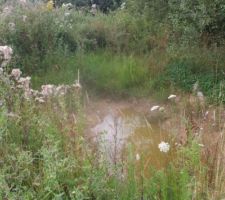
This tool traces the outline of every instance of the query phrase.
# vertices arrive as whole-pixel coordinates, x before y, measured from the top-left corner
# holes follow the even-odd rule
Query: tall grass
[[[84,126],[82,106],[80,102],[80,93],[72,91],[64,96],[47,98],[44,104],[38,104],[31,99],[25,100],[20,90],[15,89],[13,82],[7,81],[1,75],[1,96],[2,102],[0,116],[1,123],[0,152],[1,155],[0,172],[1,179],[0,184],[0,194],[2,198],[15,199],[19,198],[24,199],[116,199],[181,199],[223,199],[224,191],[224,129],[220,129],[218,124],[219,136],[216,141],[216,145],[207,147],[202,150],[198,137],[193,137],[194,132],[189,132],[189,136],[185,146],[176,147],[171,144],[171,148],[176,148],[176,155],[174,159],[168,160],[168,164],[160,169],[156,169],[149,163],[142,159],[137,159],[132,149],[128,149],[123,160],[118,160],[115,165],[111,165],[106,157],[104,157],[101,151],[94,151],[91,146],[87,141],[83,131]],[[180,118],[185,117],[184,112],[181,107],[181,114]],[[216,114],[216,119],[221,116],[220,111]],[[204,158],[203,153],[206,154],[206,160],[201,160]],[[213,149],[207,152],[208,147]],[[218,118],[219,122],[223,122]]]
[[[209,101],[217,103],[224,100],[224,86],[223,75],[224,71],[223,46],[207,48],[195,44],[193,46],[176,43],[171,36],[173,33],[169,24],[156,21],[143,15],[137,17],[127,10],[119,10],[108,15],[99,13],[94,17],[87,12],[75,10],[65,10],[61,8],[50,11],[46,11],[44,5],[28,4],[25,7],[21,6],[15,6],[12,12],[1,19],[1,26],[0,30],[1,44],[7,44],[13,46],[15,55],[14,59],[14,63],[28,74],[35,74],[34,87],[38,86],[49,81],[55,83],[63,82],[68,83],[72,81],[76,71],[80,68],[83,78],[84,83],[93,90],[99,91],[110,94],[146,96],[155,92],[159,98],[163,99],[165,95],[159,95],[162,93],[169,93],[168,88],[173,90],[176,88],[191,92],[193,85],[198,82],[201,90],[205,96],[209,97]],[[15,24],[14,30],[8,25],[13,23]],[[26,21],[23,20],[23,16],[27,16]]]
[[[191,134],[187,144],[176,150],[176,159],[170,161],[163,169],[157,170],[148,165],[143,169],[144,161],[140,159],[140,167],[137,167],[134,153],[128,150],[125,160],[112,167],[99,151],[93,151],[84,134],[84,118],[82,109],[81,94],[75,92],[59,98],[51,98],[43,104],[38,104],[32,100],[26,101],[19,90],[15,88],[11,81],[5,82],[1,80],[0,89],[1,100],[0,111],[0,198],[5,199],[128,199],[153,199],[157,200],[182,199],[224,199],[224,129],[216,125],[218,139],[215,144],[202,150],[198,143],[198,138],[193,138]],[[191,48],[188,46],[184,48],[169,40],[169,27],[165,24],[157,24],[144,18],[135,18],[132,13],[120,11],[107,15],[99,14],[94,17],[85,12],[71,11],[70,16],[65,16],[65,11],[61,9],[46,11],[44,7],[31,4],[26,8],[17,7],[11,15],[0,19],[0,43],[14,46],[15,57],[9,68],[13,65],[25,70],[24,74],[33,74],[33,86],[38,89],[43,84],[72,84],[76,77],[79,68],[81,76],[81,82],[84,87],[94,92],[116,96],[140,96],[155,95],[162,99],[166,97],[170,90],[174,91],[178,88],[191,92],[194,84],[198,81],[200,90],[215,103],[224,103],[224,67],[223,48],[207,49],[200,47]],[[181,115],[179,119],[189,122],[191,118]],[[15,29],[11,30],[8,25],[15,22]],[[22,21],[22,14],[27,15],[27,22]],[[202,109],[197,114],[201,114],[206,110]],[[187,113],[182,107],[181,113]],[[216,123],[224,120],[216,119]],[[123,174],[119,169],[123,168]]]

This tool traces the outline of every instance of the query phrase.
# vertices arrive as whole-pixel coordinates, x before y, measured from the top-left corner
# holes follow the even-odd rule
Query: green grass
[[[149,71],[147,67],[147,57],[141,58],[133,56],[119,55],[110,53],[100,52],[98,53],[78,54],[71,56],[62,56],[55,59],[57,60],[52,59],[51,66],[49,66],[47,71],[42,71],[39,73],[32,76],[33,81],[32,81],[34,88],[39,88],[43,84],[70,84],[74,82],[77,77],[78,68],[80,72],[80,81],[85,87],[100,93],[120,95],[146,95],[148,89],[147,87],[149,79]],[[48,57],[48,62],[52,58]]]
[[[199,88],[211,103],[224,102],[224,87],[224,60],[221,56],[221,52],[216,52],[213,54],[209,51],[202,49],[202,53],[199,49],[194,51],[195,53],[189,53],[187,51],[165,52],[156,51],[143,55],[130,55],[114,53],[110,51],[99,51],[87,53],[65,54],[61,53],[49,54],[43,62],[41,68],[47,69],[33,74],[32,81],[34,88],[39,88],[43,84],[72,84],[77,77],[78,68],[80,72],[80,81],[84,88],[94,93],[102,95],[108,95],[120,97],[127,97],[132,96],[143,97],[152,96],[159,100],[164,100],[169,93],[180,89],[191,94],[194,83],[199,82]]]

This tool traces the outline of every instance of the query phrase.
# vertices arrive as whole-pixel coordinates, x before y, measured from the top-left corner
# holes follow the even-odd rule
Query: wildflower
[[[151,111],[155,111],[159,109],[161,107],[157,105],[155,107],[154,105],[151,109]]]
[[[0,46],[0,62],[2,62],[1,65],[1,67],[4,67],[10,62],[13,52],[12,48],[8,46]]]
[[[19,84],[18,87],[23,89],[24,91],[24,95],[26,99],[29,99],[31,96],[30,84],[31,76],[30,78],[29,76],[25,78],[21,77],[18,81]]]
[[[45,100],[43,98],[39,97],[38,97],[34,99],[36,100],[35,101],[39,102],[40,103],[45,103]]]
[[[94,9],[98,8],[97,7],[97,5],[96,4],[92,4],[91,8]]]
[[[193,92],[196,93],[199,87],[199,85],[198,80],[193,86]]]
[[[49,10],[49,11],[53,10],[54,6],[54,4],[53,0],[49,0],[46,6],[47,10]]]
[[[13,69],[11,73],[11,75],[15,80],[19,80],[21,74],[22,74],[21,70],[17,68],[18,69]]]
[[[68,4],[63,3],[62,6],[62,8],[67,9],[72,9],[73,5],[70,3],[66,3]]]
[[[8,46],[0,46],[0,51],[3,55],[4,60],[8,60],[7,61],[11,60],[11,59],[13,52],[12,48]]]
[[[121,7],[121,10],[125,9],[126,3],[124,2],[122,3],[120,9]]]
[[[39,94],[39,91],[37,90],[30,89],[31,94],[34,98],[35,97]]]
[[[200,147],[204,147],[204,144],[198,144]]]
[[[175,99],[176,97],[176,95],[172,94],[167,98],[170,99]]]
[[[47,84],[49,85],[42,85],[41,87],[42,89],[41,94],[44,96],[48,96],[53,94],[54,92],[54,85]]]
[[[61,85],[55,88],[55,95],[57,95],[61,96],[65,95],[66,92],[68,88],[66,86],[62,85]]]
[[[92,15],[96,15],[97,11],[97,5],[96,4],[92,4],[91,9],[91,11],[90,11]]]
[[[136,156],[136,160],[139,161],[140,160],[140,156],[137,152]]]
[[[21,77],[18,81],[18,83],[27,84],[30,82],[31,78],[31,76],[30,78],[29,76],[25,78]]]
[[[167,143],[163,141],[158,145],[159,150],[162,152],[167,153],[170,149],[170,145]]]
[[[29,90],[30,88],[30,84],[31,76],[30,78],[29,76],[25,78],[21,77],[18,81],[18,83],[21,85],[19,86],[23,86],[21,87],[25,89],[25,90]]]

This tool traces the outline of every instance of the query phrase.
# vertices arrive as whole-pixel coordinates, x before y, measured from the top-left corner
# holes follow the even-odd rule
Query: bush
[[[211,58],[200,59],[196,57],[185,57],[187,58],[175,59],[170,62],[166,68],[166,73],[167,81],[169,81],[177,87],[179,87],[187,92],[192,92],[194,84],[198,83],[199,87],[199,90],[203,92],[207,96],[211,102],[219,103],[220,102],[224,102],[224,73],[223,75],[224,67],[220,64],[224,62],[221,59],[221,63],[217,63],[207,60]]]

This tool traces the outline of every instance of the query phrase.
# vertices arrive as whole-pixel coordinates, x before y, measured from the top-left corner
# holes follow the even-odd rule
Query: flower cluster
[[[0,67],[5,67],[10,61],[12,57],[13,51],[11,47],[7,46],[0,46]]]
[[[57,86],[49,84],[41,86],[41,91],[35,90],[30,87],[31,77],[27,76],[28,77],[21,77],[22,73],[20,69],[16,68],[12,69],[10,76],[6,73],[4,73],[4,67],[0,68],[0,75],[5,78],[13,80],[13,88],[15,88],[23,91],[23,96],[28,100],[33,99],[38,102],[40,103],[44,103],[47,99],[48,98],[52,96],[62,96],[67,94],[68,90],[73,89],[77,91],[81,90],[81,86],[79,80],[79,70],[78,73],[78,78],[73,85],[61,85]],[[5,61],[7,61],[7,63],[11,60],[12,54],[13,52],[11,48],[7,46],[0,46],[0,52],[2,56],[2,61],[4,64],[5,67]]]
[[[12,69],[11,75],[15,80],[19,80],[20,77],[22,73],[20,69],[16,68],[17,69]]]
[[[162,152],[166,153],[170,150],[170,146],[169,143],[167,143],[163,141],[158,145],[159,150]]]
[[[69,10],[73,8],[73,5],[70,3],[63,3],[62,6],[63,9],[68,9]]]
[[[169,100],[174,99],[177,97],[176,95],[172,94],[168,97]]]
[[[165,108],[163,107],[161,107],[157,105],[152,107],[151,108],[151,112],[155,111],[159,110],[157,111],[164,112],[165,110]]]
[[[65,96],[69,89],[73,89],[80,90],[81,88],[81,86],[78,79],[77,81],[76,79],[75,83],[70,86],[68,85],[62,85],[56,86],[51,84],[43,85],[41,87],[41,91],[35,90],[31,88],[30,89],[30,85],[31,77],[20,77],[22,73],[20,70],[21,69],[12,69],[12,71],[10,77],[14,80],[16,84],[16,88],[21,89],[24,91],[24,97],[27,99],[32,99],[32,97],[36,101],[40,103],[44,103],[47,99],[48,98],[54,96]]]

